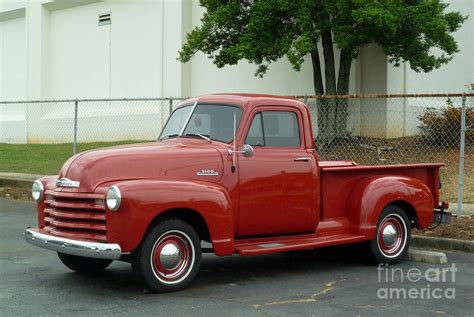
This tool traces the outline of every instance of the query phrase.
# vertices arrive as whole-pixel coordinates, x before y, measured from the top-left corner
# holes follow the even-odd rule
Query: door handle
[[[295,158],[294,161],[297,162],[306,162],[311,160],[311,157],[298,157],[300,158]]]

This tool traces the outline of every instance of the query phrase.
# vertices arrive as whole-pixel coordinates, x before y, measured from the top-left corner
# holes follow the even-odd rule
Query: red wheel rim
[[[395,257],[399,255],[403,250],[405,246],[406,242],[407,232],[407,227],[403,218],[397,214],[391,214],[386,216],[379,225],[377,235],[377,240],[380,251],[387,257]]]
[[[171,231],[162,235],[155,243],[152,250],[151,257],[152,268],[155,275],[162,282],[169,284],[177,283],[183,280],[189,273],[194,261],[194,248],[190,238],[185,233],[178,231]]]

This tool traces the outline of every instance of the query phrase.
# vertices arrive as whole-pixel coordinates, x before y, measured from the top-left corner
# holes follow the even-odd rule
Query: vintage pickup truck
[[[69,268],[78,272],[94,272],[104,269],[114,260],[128,261],[139,279],[148,290],[155,292],[175,291],[187,287],[196,276],[201,262],[201,241],[212,242],[212,252],[219,256],[236,254],[251,255],[314,248],[365,241],[376,262],[396,263],[404,257],[410,244],[411,228],[425,228],[432,224],[435,216],[442,215],[448,204],[439,200],[439,170],[444,164],[423,164],[388,166],[360,166],[351,161],[319,161],[315,148],[310,116],[307,106],[296,99],[264,95],[216,94],[186,100],[173,111],[157,142],[107,148],[80,153],[67,161],[57,176],[43,177],[33,183],[32,194],[37,203],[39,228],[26,228],[25,239],[32,244],[57,252],[61,261]]]

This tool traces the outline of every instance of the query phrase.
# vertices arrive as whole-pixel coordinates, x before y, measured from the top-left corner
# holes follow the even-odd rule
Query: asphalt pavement
[[[29,225],[37,225],[34,203],[0,199],[0,316],[117,316],[296,316],[419,316],[448,315],[471,316],[474,309],[474,255],[465,253],[447,253],[449,263],[438,265],[407,261],[389,268],[373,266],[357,246],[332,248],[250,257],[218,257],[211,254],[204,255],[200,272],[191,287],[181,292],[162,294],[149,294],[136,283],[129,263],[115,262],[100,275],[84,276],[70,271],[61,264],[55,253],[32,246],[25,242],[22,235],[23,229]]]

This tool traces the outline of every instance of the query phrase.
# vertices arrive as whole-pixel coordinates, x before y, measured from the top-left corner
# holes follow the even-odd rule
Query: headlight
[[[32,196],[35,201],[41,201],[43,197],[44,193],[44,188],[42,183],[38,180],[35,180],[32,186]]]
[[[106,195],[106,202],[108,209],[114,211],[118,210],[121,204],[121,193],[119,189],[116,185],[113,185],[107,190]]]

